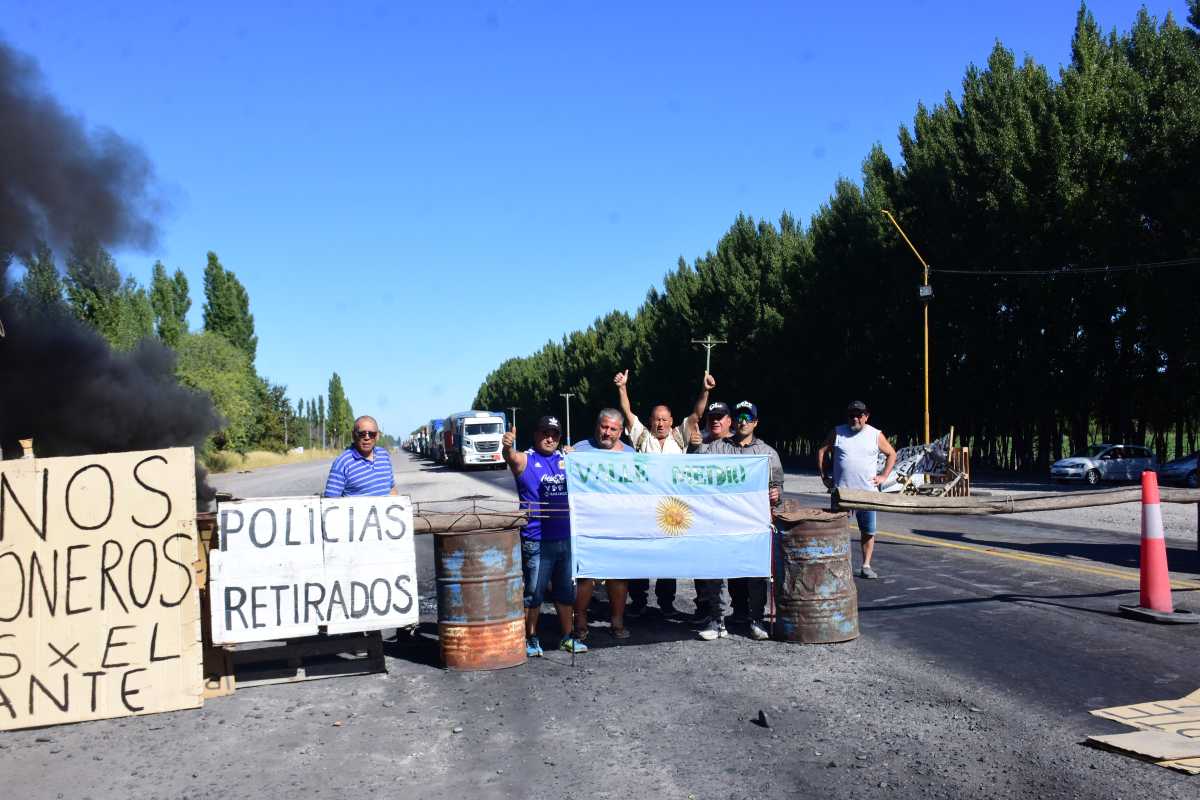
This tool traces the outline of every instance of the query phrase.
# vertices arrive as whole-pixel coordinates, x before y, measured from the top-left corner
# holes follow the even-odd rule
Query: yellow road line
[[[879,530],[877,535],[904,541],[965,551],[981,555],[986,555],[1049,566],[1083,573],[1099,575],[1137,582],[1139,578],[1139,571],[1134,569],[1096,566],[1074,562],[1063,558],[1043,556],[1017,552],[995,547],[948,542],[941,539],[915,534]],[[1171,580],[1171,588],[1176,589],[1200,589],[1200,581],[1181,580]]]

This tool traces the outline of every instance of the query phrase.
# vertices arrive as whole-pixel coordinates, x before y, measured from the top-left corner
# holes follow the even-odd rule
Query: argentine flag
[[[765,455],[664,455],[584,451],[565,455],[572,538],[573,573],[576,578],[716,578],[770,576],[771,572],[771,523],[768,490],[769,464]]]

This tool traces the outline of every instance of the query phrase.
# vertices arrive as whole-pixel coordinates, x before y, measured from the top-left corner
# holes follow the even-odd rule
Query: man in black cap
[[[885,482],[896,462],[896,452],[880,430],[868,424],[870,413],[864,401],[856,400],[848,404],[846,413],[848,422],[830,431],[817,456],[819,475],[827,487],[875,490]],[[871,564],[876,534],[876,511],[853,511],[859,528],[863,562],[858,574],[862,578],[873,579],[878,577]],[[826,474],[825,457],[828,452],[832,454],[832,478]],[[886,455],[886,462],[882,470],[878,470],[878,457],[881,452]]]
[[[772,447],[755,436],[759,418],[757,406],[749,401],[741,401],[734,409],[734,429],[730,435],[700,446],[691,451],[712,454],[739,455],[767,455],[769,459],[769,497],[772,507],[780,502],[784,479],[784,473],[778,453]],[[736,577],[729,579],[730,596],[735,613],[744,613],[749,623],[750,634],[753,639],[764,640],[769,636],[765,624],[765,608],[770,579],[766,577]],[[709,612],[709,620],[699,634],[703,640],[712,640],[726,635],[721,606],[722,581],[697,579],[696,583],[698,603],[703,599],[703,607]]]

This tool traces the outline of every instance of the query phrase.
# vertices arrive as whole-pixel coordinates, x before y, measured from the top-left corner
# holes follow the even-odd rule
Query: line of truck
[[[453,468],[464,469],[477,466],[503,468],[504,464],[501,448],[501,440],[507,424],[506,414],[498,411],[473,410],[454,413],[443,419],[432,419],[412,433],[408,443],[408,450],[437,463],[443,463]]]

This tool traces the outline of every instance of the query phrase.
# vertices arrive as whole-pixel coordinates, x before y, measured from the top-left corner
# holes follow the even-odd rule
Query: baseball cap
[[[734,407],[735,415],[739,415],[744,413],[749,414],[752,420],[757,420],[759,416],[757,406],[753,403],[749,401],[741,401]]]
[[[561,433],[561,427],[556,416],[547,415],[540,418],[537,424],[537,430],[548,430],[552,429]]]
[[[732,416],[730,408],[726,403],[717,401],[709,404],[706,409],[705,416],[713,417]]]
[[[863,401],[859,400],[854,400],[849,403],[847,407],[847,412],[862,413],[869,413],[869,409]]]

